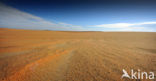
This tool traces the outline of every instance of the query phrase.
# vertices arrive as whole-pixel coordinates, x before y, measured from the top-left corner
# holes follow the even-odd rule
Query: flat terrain
[[[152,71],[156,73],[156,32],[115,32],[76,32],[54,31],[43,31],[27,30],[11,29],[1,28],[0,31],[0,81],[133,81],[125,78],[121,79],[122,74],[122,69],[128,70],[128,74],[131,69],[145,71],[147,72]],[[137,80],[140,81],[147,81],[145,80]]]

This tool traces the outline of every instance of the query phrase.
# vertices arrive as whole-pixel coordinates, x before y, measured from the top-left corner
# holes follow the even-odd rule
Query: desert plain
[[[156,32],[91,32],[93,31],[87,32],[61,31],[36,30],[12,29],[4,28],[0,28],[0,81],[148,81],[147,79],[139,80],[133,80],[125,78],[121,78],[122,74],[123,74],[122,69],[128,70],[128,74],[131,69],[145,71],[147,72],[152,71],[156,73]],[[155,80],[148,80],[153,81]]]

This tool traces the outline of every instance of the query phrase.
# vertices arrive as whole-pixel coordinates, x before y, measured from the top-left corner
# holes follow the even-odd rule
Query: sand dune
[[[143,71],[152,71],[156,73],[156,32],[75,32],[53,31],[27,30],[15,29],[11,29],[1,28],[0,31],[0,81],[134,81],[126,78],[121,79],[122,74],[122,69],[128,70],[133,69],[135,70],[140,69]],[[142,81],[148,81],[146,80],[139,80]]]

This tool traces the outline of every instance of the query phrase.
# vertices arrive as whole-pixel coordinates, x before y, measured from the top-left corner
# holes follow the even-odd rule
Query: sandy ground
[[[11,29],[1,28],[0,31],[0,81],[147,81],[145,80],[131,80],[125,78],[121,79],[122,74],[122,69],[128,70],[128,74],[131,69],[137,70],[139,69],[142,71],[152,71],[156,73],[156,33],[142,32],[75,32],[53,31],[43,31],[27,30],[23,30]],[[153,81],[155,80],[150,80]]]

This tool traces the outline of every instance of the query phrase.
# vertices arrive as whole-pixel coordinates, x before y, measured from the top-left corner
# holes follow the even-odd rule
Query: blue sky
[[[31,29],[50,30],[72,31],[139,31],[156,32],[156,1],[152,0],[37,0],[39,1],[33,0],[1,0],[0,7],[0,27],[7,28]]]

